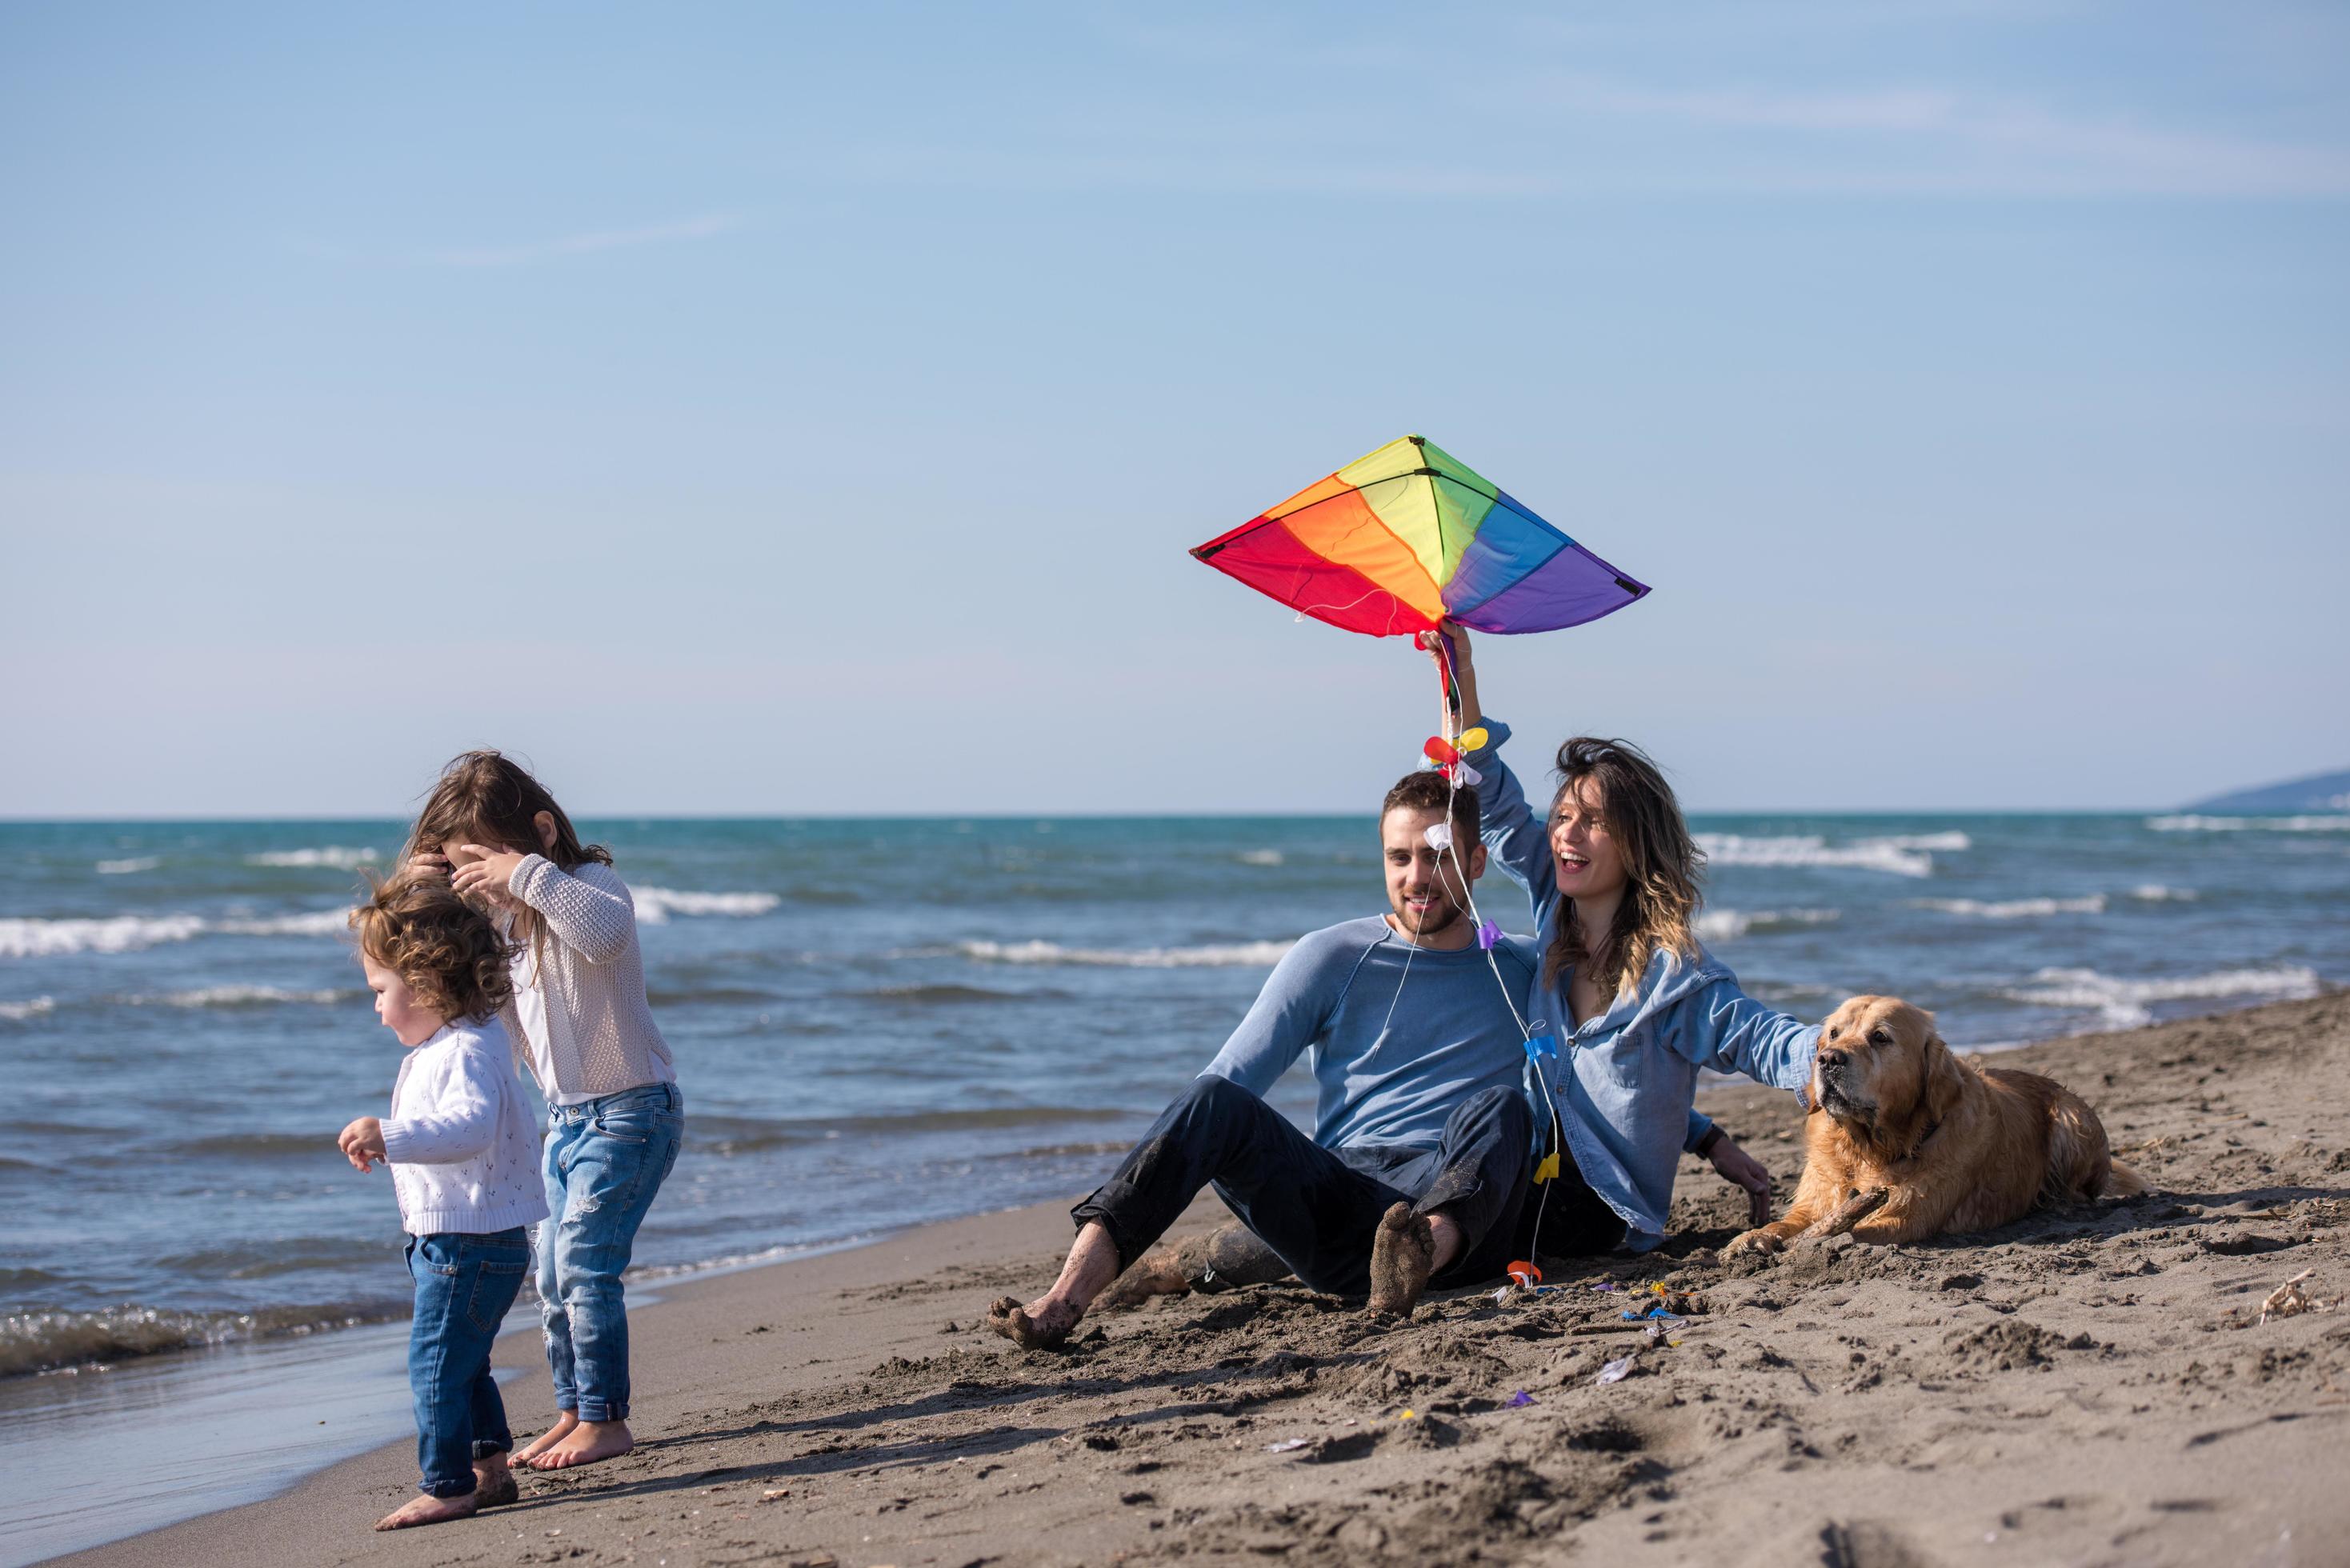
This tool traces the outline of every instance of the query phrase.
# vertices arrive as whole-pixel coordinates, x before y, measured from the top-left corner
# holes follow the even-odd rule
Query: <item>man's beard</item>
[[[1427,937],[1440,934],[1461,918],[1464,912],[1461,905],[1444,898],[1441,901],[1442,913],[1438,915],[1433,903],[1428,914],[1417,921],[1408,910],[1400,908],[1396,910],[1398,919],[1409,934],[1417,937]]]

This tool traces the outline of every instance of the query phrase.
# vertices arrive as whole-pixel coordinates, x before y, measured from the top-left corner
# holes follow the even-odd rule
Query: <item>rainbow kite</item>
[[[1649,587],[1622,574],[1424,438],[1412,434],[1391,442],[1191,552],[1196,558],[1303,612],[1343,628],[1381,637],[1432,630],[1445,618],[1482,632],[1528,633],[1575,626],[1611,613],[1647,595]]]

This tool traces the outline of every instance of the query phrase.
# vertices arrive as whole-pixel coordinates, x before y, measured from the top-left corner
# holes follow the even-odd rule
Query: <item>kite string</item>
[[[1454,870],[1471,917],[1481,934],[1484,924],[1451,827],[1459,788],[1457,764],[1447,766],[1448,799],[1445,819],[1447,847],[1451,855]],[[1447,644],[1440,631],[1436,649],[1444,683],[1441,723],[1447,742],[1456,747],[1461,730],[1454,696],[1458,690]],[[1531,1062],[1535,1081],[1542,1090],[1550,1122],[1553,1152],[1564,1152],[1563,1122],[1543,1063],[1537,1057]],[[1523,1046],[1531,1047],[1534,1033],[1516,1005],[1491,946],[1483,950],[1498,986],[1521,1033]],[[1559,1178],[1536,1181],[1540,1194],[1529,1252],[1538,1252],[1541,1231],[1552,1186]]]

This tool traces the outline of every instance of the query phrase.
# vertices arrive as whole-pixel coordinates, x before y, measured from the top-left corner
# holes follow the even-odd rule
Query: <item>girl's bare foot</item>
[[[515,1503],[519,1498],[519,1489],[505,1455],[501,1452],[475,1461],[473,1467],[477,1483],[473,1500],[478,1509]]]
[[[531,1467],[536,1459],[567,1437],[579,1424],[575,1411],[559,1411],[556,1420],[547,1430],[512,1456],[514,1463]]]
[[[477,1503],[473,1494],[450,1498],[420,1495],[376,1523],[375,1531],[390,1531],[446,1521],[469,1517],[476,1512]]]
[[[623,1420],[604,1421],[578,1421],[564,1438],[529,1461],[532,1469],[545,1471],[580,1467],[620,1457],[633,1449],[633,1436]]]

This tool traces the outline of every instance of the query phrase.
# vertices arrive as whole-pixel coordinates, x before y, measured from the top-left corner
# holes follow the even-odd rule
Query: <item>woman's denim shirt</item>
[[[1810,1078],[1821,1029],[1764,1006],[1742,992],[1733,973],[1698,944],[1693,960],[1662,950],[1653,956],[1637,989],[1618,993],[1604,1012],[1573,1027],[1567,995],[1571,971],[1548,985],[1537,971],[1525,1008],[1531,1033],[1557,1041],[1557,1053],[1529,1064],[1538,1125],[1550,1120],[1541,1086],[1549,1086],[1568,1151],[1586,1181],[1627,1223],[1626,1248],[1646,1251],[1662,1241],[1679,1156],[1699,1141],[1711,1124],[1692,1106],[1700,1068],[1742,1074],[1769,1085],[1801,1092]],[[1492,858],[1530,893],[1537,922],[1536,946],[1547,954],[1562,914],[1546,814],[1535,814],[1498,750],[1512,734],[1506,723],[1485,716],[1488,743],[1467,757],[1480,774],[1481,836]]]

